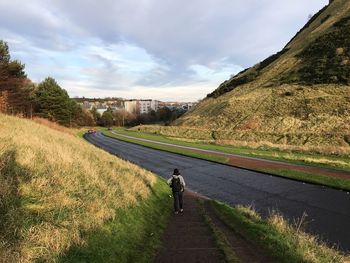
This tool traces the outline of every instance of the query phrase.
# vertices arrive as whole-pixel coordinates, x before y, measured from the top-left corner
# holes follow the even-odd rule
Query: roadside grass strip
[[[219,144],[215,144],[215,142],[207,143],[201,141],[185,140],[178,138],[168,137],[158,134],[152,134],[136,130],[135,128],[131,129],[119,128],[115,128],[116,131],[121,134],[135,137],[145,139],[182,146],[192,147],[205,150],[211,150],[224,153],[235,154],[243,156],[260,158],[270,160],[281,161],[295,164],[306,165],[324,168],[335,169],[342,171],[350,171],[350,155],[326,155],[312,152],[306,153],[290,150],[283,151],[276,148],[266,147],[252,148],[243,146],[239,146]],[[103,129],[101,130],[107,131],[107,129]]]
[[[272,212],[268,218],[264,220],[256,211],[250,207],[245,207],[241,206],[231,207],[218,201],[210,200],[210,204],[215,212],[226,224],[243,237],[264,250],[270,255],[275,258],[280,262],[286,263],[305,262],[313,263],[346,262],[350,260],[349,255],[346,255],[334,248],[331,248],[321,241],[315,236],[306,233],[302,230],[303,226],[303,219],[301,219],[294,225],[289,224],[281,215],[276,212]]]
[[[178,148],[170,146],[162,145],[156,143],[142,141],[137,139],[129,138],[121,136],[119,136],[116,134],[106,131],[102,131],[103,134],[109,137],[128,142],[136,144],[155,149],[159,150],[178,154],[196,158],[206,160],[212,161],[220,163],[224,163],[224,164],[228,162],[228,158],[221,156],[214,155],[202,153],[197,153],[199,152]]]
[[[268,173],[274,175],[281,176],[292,179],[321,185],[328,186],[333,188],[342,190],[346,191],[350,191],[350,181],[349,179],[345,179],[334,177],[305,172],[288,169],[261,169],[262,172]]]
[[[210,217],[206,212],[204,207],[203,206],[203,201],[197,201],[200,202],[200,210],[205,222],[209,227],[212,233],[216,243],[219,249],[221,250],[225,257],[226,262],[231,263],[241,263],[242,261],[240,260],[232,249],[232,248],[224,233],[215,225]]]
[[[254,168],[255,171],[288,178],[305,182],[321,185],[327,186],[341,190],[350,191],[350,180],[336,177],[329,176],[303,172],[290,169],[282,169]],[[139,138],[146,139],[150,140],[155,135],[150,135],[139,137],[132,138],[121,136],[117,134],[109,132],[105,129],[101,129],[102,133],[107,136],[113,138],[132,143],[137,144],[151,148],[197,158],[216,162],[224,164],[228,164],[229,158],[213,154],[199,153],[194,150],[193,151],[185,149],[177,148],[175,144],[175,146],[169,146],[158,144],[156,143],[160,141],[148,142],[139,140]],[[126,132],[128,136],[138,132]],[[165,142],[167,140],[163,138],[161,142]],[[170,143],[168,140],[166,143]]]

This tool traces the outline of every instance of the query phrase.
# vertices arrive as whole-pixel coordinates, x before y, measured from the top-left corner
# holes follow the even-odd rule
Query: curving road
[[[350,251],[350,193],[329,188],[295,181],[259,173],[202,160],[153,149],[107,137],[99,133],[94,134],[86,134],[85,139],[91,143],[109,152],[132,162],[165,178],[170,177],[174,168],[179,168],[189,189],[204,195],[233,205],[237,204],[252,205],[263,215],[267,215],[272,209],[276,209],[291,221],[302,216],[304,212],[308,215],[306,219],[307,223],[307,231],[318,234],[322,239],[332,244],[339,245],[339,248],[345,251]]]

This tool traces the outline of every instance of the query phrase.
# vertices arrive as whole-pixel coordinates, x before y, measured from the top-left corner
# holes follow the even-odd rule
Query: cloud
[[[184,92],[184,88],[195,89],[197,93],[191,93],[194,99],[206,96],[208,87],[214,90],[218,84],[241,69],[252,65],[281,49],[289,40],[307,21],[308,14],[316,12],[329,1],[323,0],[288,0],[284,1],[270,0],[193,0],[189,1],[181,0],[118,0],[88,1],[54,0],[50,1],[38,0],[27,1],[11,0],[0,1],[0,36],[10,44],[11,54],[26,64],[27,73],[34,81],[39,81],[49,75],[55,77],[70,93],[82,96],[84,92],[103,96],[112,92],[119,94],[135,94],[135,90],[143,92],[152,88],[167,90],[176,97],[181,97],[180,91]],[[179,95],[172,91],[179,89]],[[158,93],[151,94],[156,97]]]

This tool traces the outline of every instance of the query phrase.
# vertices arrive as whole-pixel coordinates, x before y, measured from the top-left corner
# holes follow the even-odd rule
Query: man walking
[[[185,182],[178,169],[174,169],[173,175],[172,176],[167,182],[170,186],[172,188],[172,192],[174,200],[174,208],[175,214],[182,213],[183,211],[183,194],[185,186]]]

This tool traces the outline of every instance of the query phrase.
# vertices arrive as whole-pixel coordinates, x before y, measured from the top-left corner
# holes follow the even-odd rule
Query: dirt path
[[[219,231],[223,233],[226,239],[229,243],[230,250],[232,250],[239,260],[233,262],[249,262],[251,263],[276,262],[261,251],[225,224],[219,218],[207,203],[207,199],[191,192],[186,192],[184,196],[184,213],[175,215],[172,215],[162,239],[162,245],[157,254],[155,261],[157,263],[179,262],[183,263],[208,262],[227,262],[222,250],[218,246],[215,240],[213,233],[203,216],[203,211],[211,220],[211,221]]]
[[[215,212],[213,208],[206,201],[204,204],[205,212],[210,218],[212,222],[222,233],[225,237],[228,242],[231,249],[235,254],[242,262],[257,263],[273,263],[277,261],[272,258],[259,248],[255,247],[253,243],[248,240],[245,240],[243,236],[223,222],[220,218]]]
[[[116,135],[137,140],[168,146],[178,148],[186,149],[194,152],[203,153],[207,153],[211,155],[223,156],[224,157],[229,158],[229,162],[226,164],[241,168],[252,170],[261,171],[265,169],[286,169],[299,171],[303,172],[316,174],[345,179],[350,179],[350,172],[336,170],[318,167],[312,166],[293,164],[285,162],[279,161],[269,160],[252,157],[249,157],[209,150],[200,149],[192,147],[183,146],[160,142],[155,141],[121,134],[114,131],[112,133],[116,134]]]
[[[175,214],[172,215],[167,228],[162,239],[163,247],[158,252],[155,262],[162,262],[166,263],[175,262],[187,263],[204,262],[224,262],[224,258],[217,246],[208,226],[206,224],[200,211],[200,206],[197,200],[199,197],[189,192],[185,192],[184,199],[184,213],[175,215]]]

